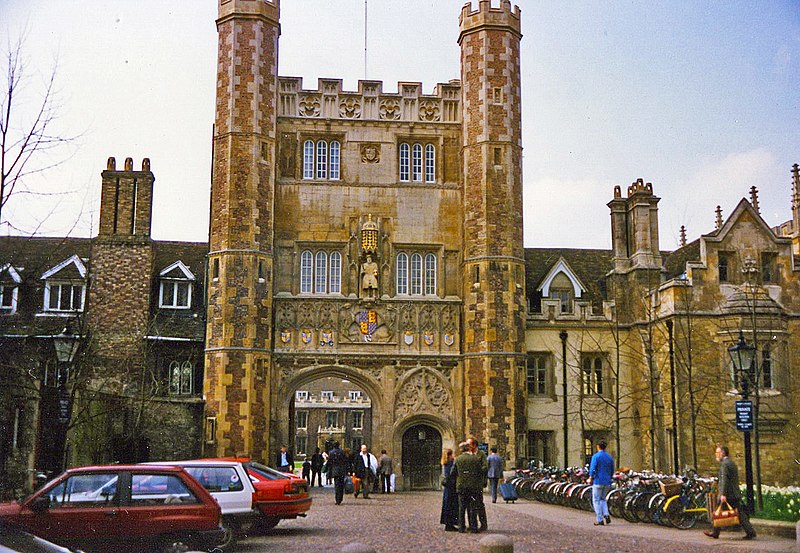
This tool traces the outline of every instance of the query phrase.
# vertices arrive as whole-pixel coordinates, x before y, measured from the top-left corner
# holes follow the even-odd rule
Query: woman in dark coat
[[[443,496],[440,520],[440,524],[444,524],[446,531],[458,531],[458,496],[456,492],[456,485],[454,455],[452,449],[447,448],[444,452],[441,460],[442,468],[442,482]]]

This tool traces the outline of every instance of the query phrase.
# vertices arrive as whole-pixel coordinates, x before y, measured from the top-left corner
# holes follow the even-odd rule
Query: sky
[[[686,225],[688,240],[713,231],[717,204],[726,217],[754,185],[758,188],[761,214],[772,227],[791,218],[791,165],[800,162],[800,0],[741,1],[645,0],[520,0],[522,31],[524,234],[526,247],[611,248],[609,202],[616,184],[624,189],[639,177],[652,183],[659,202],[661,249],[676,249],[681,225]],[[0,233],[89,236],[96,234],[101,174],[108,157],[133,158],[135,169],[148,156],[155,176],[153,237],[160,240],[207,241],[217,40],[215,22],[216,0],[56,0],[0,0],[0,49],[24,33],[27,108],[33,105],[44,79],[55,66],[59,112],[56,128],[63,136],[77,136],[57,167],[25,183],[35,194],[17,195],[4,209]],[[398,81],[422,81],[424,94],[431,93],[436,84],[459,78],[458,17],[464,0],[368,0],[366,78],[384,80],[384,91],[396,91]],[[345,90],[356,90],[358,79],[364,78],[364,0],[282,0],[279,74],[303,77],[304,88],[317,89],[317,78],[342,78]]]

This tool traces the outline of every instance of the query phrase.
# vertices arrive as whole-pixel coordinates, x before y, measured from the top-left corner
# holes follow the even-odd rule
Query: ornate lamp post
[[[66,461],[66,436],[70,418],[71,404],[67,383],[74,358],[80,344],[79,337],[71,333],[68,327],[63,329],[61,333],[52,337],[57,359],[59,364],[57,373],[58,381],[58,423],[61,428],[59,450],[61,454],[61,469],[65,469]]]
[[[734,375],[740,387],[741,400],[736,400],[736,418],[737,428],[744,432],[744,443],[746,490],[747,509],[752,515],[754,504],[752,456],[751,447],[751,431],[754,425],[753,416],[753,406],[749,398],[749,390],[753,364],[756,353],[756,348],[746,343],[742,332],[740,331],[739,339],[737,343],[727,349],[734,367]]]

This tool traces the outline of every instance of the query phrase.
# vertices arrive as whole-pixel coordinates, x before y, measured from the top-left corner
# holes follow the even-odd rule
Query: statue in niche
[[[375,298],[378,294],[378,265],[372,259],[372,255],[367,255],[361,269],[361,283],[362,297],[369,298]]]

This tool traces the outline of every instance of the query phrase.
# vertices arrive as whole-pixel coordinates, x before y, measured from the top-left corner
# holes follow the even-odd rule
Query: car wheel
[[[183,541],[179,539],[170,539],[165,542],[159,549],[159,553],[185,553],[191,550],[190,549],[189,545]]]
[[[239,530],[239,525],[232,519],[223,518],[222,520],[223,538],[215,545],[219,549],[224,550],[231,547],[236,541]]]
[[[255,532],[260,533],[264,533],[272,529],[279,523],[280,519],[277,517],[260,517],[258,521],[254,524],[254,528]]]

